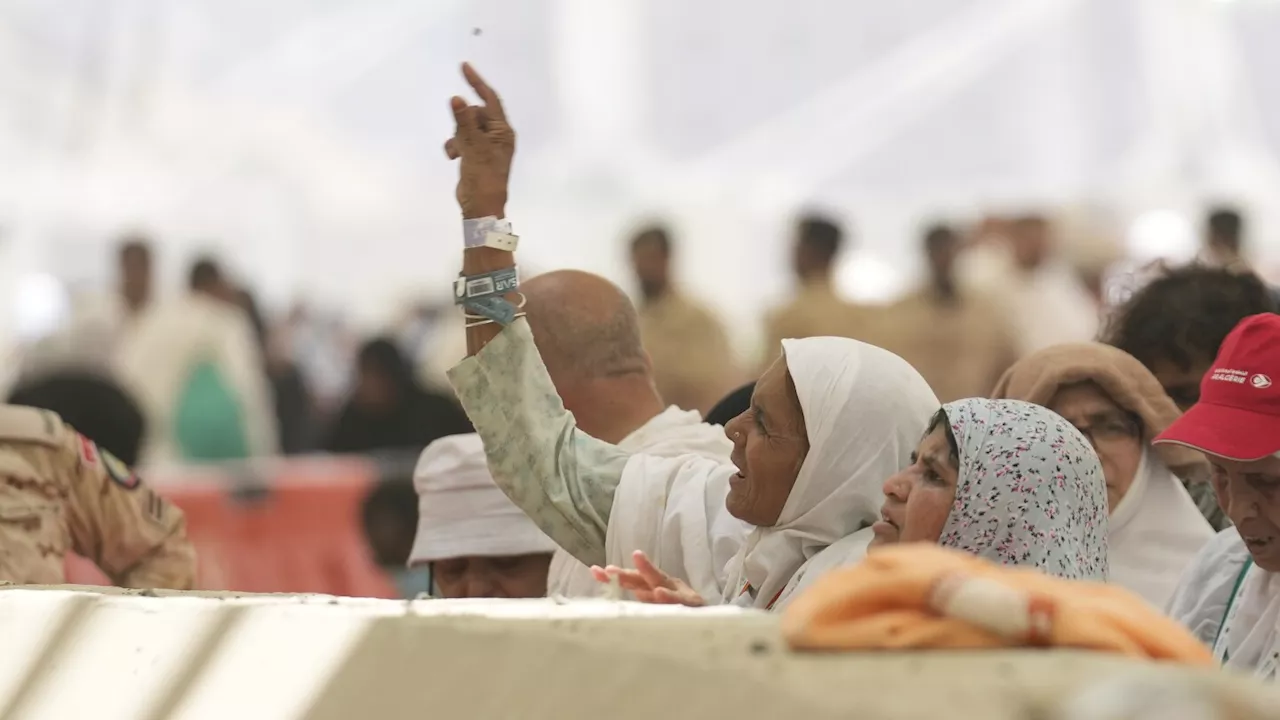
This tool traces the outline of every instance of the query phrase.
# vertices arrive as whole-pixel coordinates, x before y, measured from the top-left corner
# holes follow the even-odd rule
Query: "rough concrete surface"
[[[152,720],[208,716],[193,709],[191,697],[229,697],[273,672],[284,673],[293,663],[288,648],[272,647],[273,665],[253,668],[254,626],[245,619],[273,611],[272,622],[303,622],[308,638],[353,617],[360,621],[359,629],[285,716],[318,720],[404,718],[510,718],[524,720],[579,718],[735,718],[885,718],[980,718],[984,720],[1173,720],[1180,711],[1190,720],[1280,717],[1280,695],[1255,683],[1213,672],[1135,662],[1100,654],[1052,651],[794,654],[782,645],[775,616],[748,612],[711,612],[586,601],[566,604],[543,601],[474,602],[422,601],[412,603],[309,596],[150,592],[60,587],[78,591],[79,620],[60,629],[59,645],[23,674],[26,690],[0,702],[0,718],[45,717],[33,709],[42,695],[31,688],[57,681],[77,649],[76,627],[114,622],[157,623],[155,644],[164,639],[163,617],[177,613],[172,597],[205,598],[196,605],[214,619],[193,636],[191,647],[166,675],[143,717]],[[208,669],[231,642],[250,647],[244,680]],[[249,720],[259,706],[249,695],[238,700],[236,720]],[[119,650],[121,662],[151,641],[144,633]],[[197,693],[205,674],[220,677],[216,692]],[[0,588],[0,609],[9,592]]]

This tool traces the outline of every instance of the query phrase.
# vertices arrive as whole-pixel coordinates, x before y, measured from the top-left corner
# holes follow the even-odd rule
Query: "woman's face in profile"
[[[943,426],[938,426],[926,436],[913,454],[909,466],[886,480],[883,489],[885,500],[880,520],[872,526],[875,536],[871,543],[871,547],[902,542],[925,542],[936,543],[941,535],[954,503],[958,477],[958,460],[952,452]]]
[[[771,526],[777,523],[809,449],[807,431],[796,391],[789,376],[784,360],[780,358],[760,378],[753,393],[751,407],[726,425],[725,432],[734,445],[731,460],[739,471],[730,481],[730,490],[725,505],[734,517],[757,526]]]

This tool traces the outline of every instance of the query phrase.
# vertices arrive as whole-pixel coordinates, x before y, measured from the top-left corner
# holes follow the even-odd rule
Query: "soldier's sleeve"
[[[195,581],[196,554],[186,535],[186,522],[181,511],[144,484],[129,467],[68,426],[61,447],[62,459],[72,479],[68,516],[68,525],[75,551],[94,561],[118,586],[139,588],[192,589]]]

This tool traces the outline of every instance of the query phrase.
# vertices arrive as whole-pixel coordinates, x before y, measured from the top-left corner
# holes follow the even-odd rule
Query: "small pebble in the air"
[[[476,27],[477,28],[473,28],[472,33],[473,36],[478,36],[482,34],[482,30],[480,28]]]

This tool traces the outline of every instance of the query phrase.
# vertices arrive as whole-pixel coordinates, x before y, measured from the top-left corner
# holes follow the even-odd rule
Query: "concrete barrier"
[[[769,718],[946,718],[1088,720],[1280,717],[1280,696],[1250,681],[1096,654],[1067,652],[792,654],[781,645],[775,617],[728,608],[699,611],[604,601],[393,601],[315,596],[135,592],[69,587],[58,588],[0,588],[0,719],[120,720],[378,720],[394,718],[572,719]]]

